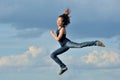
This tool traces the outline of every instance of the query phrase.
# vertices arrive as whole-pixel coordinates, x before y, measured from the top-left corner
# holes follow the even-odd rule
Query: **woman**
[[[95,41],[86,42],[80,43],[76,43],[71,41],[67,38],[66,37],[66,28],[67,26],[70,22],[69,13],[70,15],[70,11],[68,8],[63,14],[58,17],[57,22],[58,29],[55,35],[54,31],[50,31],[50,33],[53,37],[53,38],[59,42],[61,46],[62,47],[58,49],[51,54],[51,58],[58,64],[59,64],[59,65],[61,69],[60,73],[58,74],[60,75],[64,73],[68,68],[67,69],[66,65],[56,56],[62,54],[63,53],[69,49],[72,48],[81,48],[89,46],[98,46],[105,47],[105,46],[102,42],[97,40]]]

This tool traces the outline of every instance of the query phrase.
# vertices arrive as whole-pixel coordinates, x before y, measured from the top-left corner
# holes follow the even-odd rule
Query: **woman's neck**
[[[60,25],[58,28],[58,30],[62,28]]]
[[[58,29],[64,28],[66,27],[58,26]]]

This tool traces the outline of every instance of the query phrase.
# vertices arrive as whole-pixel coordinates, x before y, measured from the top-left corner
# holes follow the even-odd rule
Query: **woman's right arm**
[[[59,31],[59,35],[58,36],[53,32],[55,31],[50,31],[50,33],[55,40],[58,41],[61,39],[64,33],[64,28],[63,28]]]

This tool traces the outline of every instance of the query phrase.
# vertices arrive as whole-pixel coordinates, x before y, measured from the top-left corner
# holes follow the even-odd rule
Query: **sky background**
[[[120,0],[0,0],[0,80],[81,80],[119,80],[120,78],[119,73],[120,75],[120,4]],[[104,42],[106,46],[105,48],[97,47],[88,47],[80,49],[71,49],[65,53],[59,56],[67,66],[70,69],[61,76],[58,75],[59,70],[59,66],[50,58],[50,54],[55,50],[61,46],[53,39],[49,33],[50,29],[56,31],[57,27],[56,22],[57,17],[64,12],[66,8],[71,8],[71,22],[67,28],[67,37],[71,40],[78,43],[88,41],[96,40],[100,40]]]

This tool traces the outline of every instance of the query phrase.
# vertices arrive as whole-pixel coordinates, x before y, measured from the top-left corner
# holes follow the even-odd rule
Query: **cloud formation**
[[[83,57],[83,62],[86,64],[90,64],[94,65],[98,67],[105,67],[108,66],[106,67],[111,66],[120,65],[120,55],[118,53],[111,51],[106,51],[100,52],[98,51],[94,51],[92,52],[87,55]]]
[[[32,47],[29,47],[28,51],[25,52],[25,53],[17,55],[14,55],[2,57],[0,59],[0,67],[4,66],[8,67],[9,66],[14,66],[12,67],[17,66],[24,66],[30,64],[32,58],[36,58],[39,54],[42,54],[43,50],[40,48],[34,46],[30,46]]]
[[[97,50],[94,50],[88,54],[81,56],[76,57],[73,55],[67,55],[67,59],[66,56],[63,56],[61,60],[68,64],[69,66],[70,64],[73,68],[77,69],[80,68],[84,69],[88,68],[86,69],[102,69],[119,67],[120,65],[120,57],[119,53],[116,52],[111,50],[105,50],[101,51]],[[33,68],[34,66],[34,70],[35,69],[39,68],[40,70],[45,69],[45,70],[49,68],[50,69],[51,69],[55,68],[56,64],[51,58],[50,60],[50,57],[47,52],[46,54],[43,49],[38,47],[32,46],[25,52],[25,53],[17,55],[6,56],[0,57],[0,67],[1,69],[5,67],[13,67],[11,68],[16,67],[21,67],[22,69],[22,66],[25,67],[29,66],[29,68]]]
[[[56,18],[61,14],[62,14],[65,9],[69,7],[71,10],[72,11],[70,16],[72,16],[71,19],[71,28],[70,32],[75,33],[73,34],[77,35],[76,32],[80,34],[79,36],[85,36],[92,37],[90,36],[109,37],[120,34],[119,33],[119,31],[120,21],[118,17],[120,17],[120,8],[119,10],[120,4],[119,6],[120,1],[116,0],[102,0],[98,1],[92,0],[83,0],[75,1],[77,0],[72,1],[64,0],[59,1],[53,0],[51,2],[46,0],[30,0],[32,1],[26,0],[10,0],[12,1],[6,0],[1,0],[0,3],[0,23],[8,24],[12,24],[12,28],[13,27],[20,31],[17,36],[20,37],[24,37],[29,38],[26,36],[32,37],[36,37],[40,36],[38,34],[44,33],[42,32],[49,29],[55,29],[56,23]],[[33,33],[33,35],[30,34],[30,31],[27,30],[30,29]],[[35,30],[36,28],[37,30],[37,31]],[[93,30],[94,28],[94,32]],[[108,33],[109,31],[109,35]],[[75,27],[72,27],[73,26]]]
[[[87,69],[99,69],[97,70],[102,69],[113,69],[117,68],[118,69],[120,65],[120,54],[116,52],[109,50],[105,50],[101,51],[97,50],[94,50],[88,54],[78,57],[74,56],[71,55],[67,56],[67,59],[66,56],[62,58],[65,63],[69,65],[74,69],[79,69],[77,70],[82,69],[84,69],[82,70]]]

